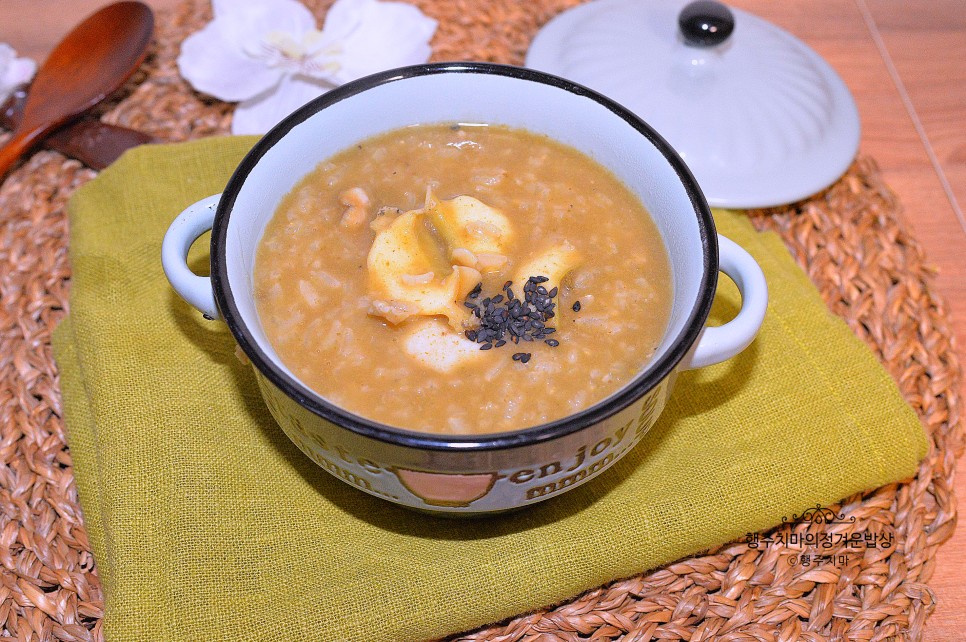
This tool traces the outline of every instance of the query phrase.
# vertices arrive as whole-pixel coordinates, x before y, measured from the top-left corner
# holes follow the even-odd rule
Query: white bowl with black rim
[[[595,478],[638,444],[662,412],[678,371],[724,361],[750,345],[762,323],[767,305],[767,285],[758,265],[741,247],[717,235],[708,205],[688,167],[658,133],[632,113],[602,95],[567,80],[529,69],[484,63],[438,63],[391,70],[348,83],[304,105],[265,135],[242,160],[222,193],[192,204],[172,223],[163,241],[162,264],[175,291],[209,318],[223,320],[251,362],[265,403],[287,436],[321,468],[365,492],[408,507],[451,514],[484,514],[523,507],[555,496]],[[383,425],[335,406],[301,382],[278,357],[260,324],[253,294],[253,267],[260,237],[280,202],[309,171],[341,150],[373,136],[410,125],[454,122],[497,124],[543,134],[583,152],[614,173],[646,206],[663,238],[671,264],[673,297],[669,324],[655,356],[627,385],[602,401],[561,420],[507,432],[467,436],[432,434]],[[741,291],[742,307],[736,318],[721,327],[705,327],[720,270],[729,275]],[[210,228],[211,277],[196,276],[186,265],[188,247]],[[426,96],[445,96],[446,100],[426,100]]]

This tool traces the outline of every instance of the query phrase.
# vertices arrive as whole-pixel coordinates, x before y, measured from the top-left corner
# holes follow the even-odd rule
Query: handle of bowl
[[[161,259],[164,272],[172,286],[183,299],[203,313],[206,318],[214,320],[221,317],[215,302],[214,295],[210,278],[196,275],[188,268],[187,259],[189,248],[200,236],[212,228],[216,209],[222,194],[217,194],[198,201],[182,211],[169,227],[162,242]]]
[[[692,369],[707,366],[727,360],[742,351],[753,341],[761,326],[766,312],[768,296],[766,280],[760,267],[751,255],[733,241],[719,235],[719,269],[726,274],[735,282],[741,295],[742,304],[738,315],[726,324],[716,327],[706,327],[700,336],[688,367]]]

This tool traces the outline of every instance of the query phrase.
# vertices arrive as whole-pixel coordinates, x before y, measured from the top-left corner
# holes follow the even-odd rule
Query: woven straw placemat
[[[954,466],[963,441],[959,396],[961,376],[945,308],[931,288],[932,272],[900,215],[901,207],[869,158],[861,158],[827,191],[792,206],[750,213],[757,227],[777,231],[835,312],[875,351],[923,422],[932,446],[913,479],[847,498],[834,508],[835,519],[816,509],[766,533],[589,592],[568,602],[452,639],[487,641],[622,640],[918,640],[935,603],[927,583],[934,569],[936,549],[951,536],[955,525]],[[79,507],[63,428],[57,374],[50,350],[50,332],[66,312],[70,279],[65,201],[96,173],[56,153],[43,151],[34,154],[0,185],[0,513],[0,636],[25,640],[101,640],[102,594]],[[103,120],[140,129],[170,141],[227,133],[232,106],[195,94],[179,76],[175,64],[180,42],[211,18],[208,1],[189,0],[160,16],[149,59],[131,82],[97,110]],[[418,6],[441,23],[433,43],[435,60],[471,59],[520,64],[533,33],[549,18],[578,0],[494,0],[485,4],[461,0],[419,0]],[[812,553],[830,556],[805,567],[802,555]],[[873,544],[856,555],[853,536]],[[330,2],[307,2],[321,17]]]

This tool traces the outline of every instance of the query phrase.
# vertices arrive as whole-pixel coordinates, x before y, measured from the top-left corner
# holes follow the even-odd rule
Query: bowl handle
[[[189,248],[201,235],[212,228],[216,209],[222,194],[217,194],[198,201],[181,212],[168,229],[162,242],[161,255],[162,266],[166,276],[173,287],[184,300],[202,312],[207,319],[213,320],[221,318],[215,300],[210,278],[196,275],[188,268],[187,259]]]
[[[733,241],[719,235],[719,269],[730,277],[736,284],[741,296],[741,309],[735,318],[720,327],[705,327],[693,352],[688,368],[691,369],[703,367],[724,361],[736,355],[749,345],[757,334],[761,326],[766,312],[768,296],[766,280],[760,267],[751,255]]]

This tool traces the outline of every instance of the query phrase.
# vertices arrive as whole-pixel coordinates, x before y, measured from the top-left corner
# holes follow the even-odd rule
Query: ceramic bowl
[[[365,492],[412,508],[454,514],[481,514],[519,508],[559,495],[600,475],[639,443],[660,415],[679,371],[729,359],[753,341],[765,314],[768,288],[756,262],[736,244],[717,236],[709,207],[687,166],[657,132],[633,114],[602,95],[558,77],[522,68],[479,63],[423,64],[381,73],[341,86],[298,109],[263,137],[241,162],[222,193],[193,204],[174,221],[164,239],[162,262],[169,279],[180,295],[211,319],[223,319],[252,364],[266,405],[289,438],[320,468]],[[409,125],[454,121],[499,124],[544,134],[582,151],[610,170],[640,198],[659,228],[670,257],[674,293],[669,325],[655,357],[629,384],[603,401],[564,419],[516,431],[470,436],[429,434],[386,426],[334,406],[300,382],[277,356],[259,323],[253,296],[252,274],[257,244],[280,201],[307,172],[340,150],[375,135]],[[720,327],[705,327],[720,270],[732,277],[742,293],[742,308],[735,319]],[[211,277],[195,276],[185,265],[189,246],[209,228],[211,232]]]

